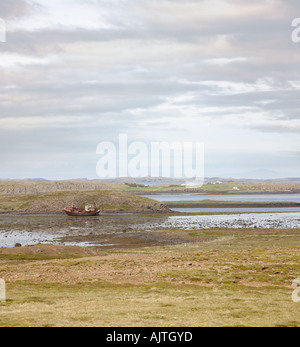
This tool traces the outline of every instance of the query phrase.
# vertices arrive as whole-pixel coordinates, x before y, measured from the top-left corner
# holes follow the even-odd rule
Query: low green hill
[[[0,212],[13,212],[36,213],[55,213],[62,212],[65,207],[70,207],[74,203],[75,207],[82,208],[87,204],[92,204],[103,211],[121,211],[144,212],[159,212],[168,211],[168,208],[162,204],[154,200],[119,191],[103,190],[97,191],[66,191],[38,194],[23,194],[0,196]]]

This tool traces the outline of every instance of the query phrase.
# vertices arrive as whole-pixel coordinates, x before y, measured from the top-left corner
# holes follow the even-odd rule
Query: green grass
[[[300,276],[300,230],[250,229],[235,230],[225,229],[181,231],[193,238],[196,242],[174,246],[128,249],[111,249],[102,254],[83,258],[67,255],[60,255],[55,257],[17,256],[0,257],[0,277],[7,278],[7,303],[0,303],[0,326],[156,326],[161,327],[188,326],[300,326],[300,306],[292,301],[291,297],[293,290],[291,284],[294,279]],[[179,233],[179,229],[168,231]]]
[[[75,288],[71,286],[63,285],[45,286],[47,285],[34,286],[30,284],[16,284],[8,286],[8,302],[0,305],[0,326],[9,326],[16,327],[23,326],[30,327],[38,326],[51,327],[64,326],[139,327],[180,327],[203,326],[299,326],[300,318],[299,307],[290,300],[290,289],[270,288],[266,291],[259,288],[234,289],[229,285],[220,284],[213,288],[200,287],[196,285],[185,286],[174,284],[157,283],[155,286],[147,285],[134,286],[102,283],[93,284],[82,283]]]
[[[299,190],[300,184],[298,183],[289,183],[269,182],[259,183],[241,182],[237,182],[231,181],[233,182],[229,182],[218,184],[207,184],[203,185],[202,189],[208,192],[225,191],[229,191],[232,193],[245,193],[249,192],[256,193],[281,192],[279,191],[286,192],[294,190]],[[233,187],[238,187],[239,191],[234,190]]]
[[[152,185],[146,186],[148,185],[140,185],[130,184],[123,183],[125,184],[116,184],[114,185],[114,189],[115,189],[127,192],[141,192],[147,194],[148,191],[150,193],[154,191],[157,192],[161,192],[161,193],[170,191],[171,190],[175,190],[175,189],[183,192],[186,188],[185,186],[177,185]]]
[[[3,261],[15,261],[13,262],[17,263],[20,261],[26,261],[28,262],[33,261],[44,260],[65,259],[83,258],[82,257],[81,255],[71,254],[69,254],[49,255],[45,254],[0,254],[0,260]]]

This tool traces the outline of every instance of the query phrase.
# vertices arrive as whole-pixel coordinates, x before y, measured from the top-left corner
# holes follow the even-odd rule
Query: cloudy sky
[[[182,141],[203,142],[205,146],[205,175],[227,177],[300,177],[300,44],[292,41],[292,20],[300,16],[300,0],[6,0],[0,2],[0,17],[6,22],[6,42],[0,45],[0,178],[44,177],[50,179],[64,179],[80,177],[97,178],[96,167],[99,157],[96,153],[97,145],[105,140],[117,143],[119,134],[127,134],[129,141],[142,141],[148,144],[154,141]]]

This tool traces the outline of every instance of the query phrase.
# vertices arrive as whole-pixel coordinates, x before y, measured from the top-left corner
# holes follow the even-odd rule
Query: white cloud
[[[11,53],[3,53],[1,54],[0,55],[0,67],[5,68],[9,68],[9,69],[17,67],[23,67],[35,65],[47,65],[58,61],[59,60],[58,56],[51,55],[51,56],[44,57],[40,57],[24,55]]]
[[[231,58],[218,58],[208,59],[204,60],[204,63],[208,64],[217,65],[225,65],[240,62],[246,62],[248,59],[245,57],[235,57]]]
[[[86,127],[90,120],[92,120],[90,117],[84,118],[77,116],[72,117],[72,121],[70,121],[70,117],[66,116],[57,116],[52,118],[48,117],[39,116],[35,117],[22,117],[20,118],[16,117],[0,118],[0,128],[3,130],[12,129],[10,130],[16,129],[20,130],[21,129],[25,130],[28,129],[32,130],[33,129],[38,129],[38,130],[54,128],[65,128],[63,129],[72,128],[79,128]]]
[[[115,29],[119,27],[111,24],[107,18],[108,15],[107,10],[103,9],[102,11],[95,11],[94,7],[82,2],[74,0],[66,0],[62,1],[58,0],[35,0],[34,4],[35,4],[30,15],[20,19],[8,21],[8,30],[10,31],[25,30],[33,32],[43,30],[53,30],[57,29],[62,30],[74,30],[79,28],[82,29],[92,30],[99,29]]]
[[[290,17],[296,7],[282,0],[254,0],[250,1],[224,0],[150,0],[37,0],[31,1],[13,0],[6,11],[8,28],[7,43],[0,46],[0,145],[5,149],[5,167],[9,167],[9,152],[13,157],[16,140],[21,133],[26,141],[29,153],[23,153],[23,158],[44,158],[30,153],[39,149],[39,138],[43,145],[43,149],[55,156],[63,147],[94,152],[98,141],[109,140],[121,132],[127,132],[132,140],[200,141],[206,143],[209,153],[227,153],[229,157],[238,151],[246,154],[239,156],[238,166],[248,165],[247,156],[259,156],[263,148],[275,156],[282,148],[289,153],[299,147],[299,99],[300,79],[298,46],[290,42]],[[71,174],[74,160],[66,151],[65,162],[69,164]],[[218,162],[219,156],[213,156],[208,160]],[[0,150],[0,161],[4,162],[3,155]],[[45,142],[51,135],[55,138]],[[87,152],[85,158],[91,157]]]
[[[202,86],[209,88],[209,94],[213,95],[217,95],[222,94],[227,95],[244,94],[258,92],[268,92],[273,91],[286,90],[287,88],[281,85],[276,84],[271,78],[261,78],[252,83],[238,82],[218,80],[196,81],[180,80],[181,83],[186,84]]]

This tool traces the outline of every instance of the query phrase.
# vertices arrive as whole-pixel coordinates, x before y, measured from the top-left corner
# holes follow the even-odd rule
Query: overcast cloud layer
[[[96,178],[97,144],[103,141],[117,142],[119,133],[128,134],[129,141],[189,141],[205,143],[205,176],[242,177],[266,176],[281,177],[299,177],[300,151],[300,97],[300,44],[292,43],[292,20],[300,16],[299,0],[54,0],[8,0],[0,3],[0,17],[5,20],[7,28],[7,42],[0,45],[0,178],[44,177],[50,179],[64,179],[78,177]]]

